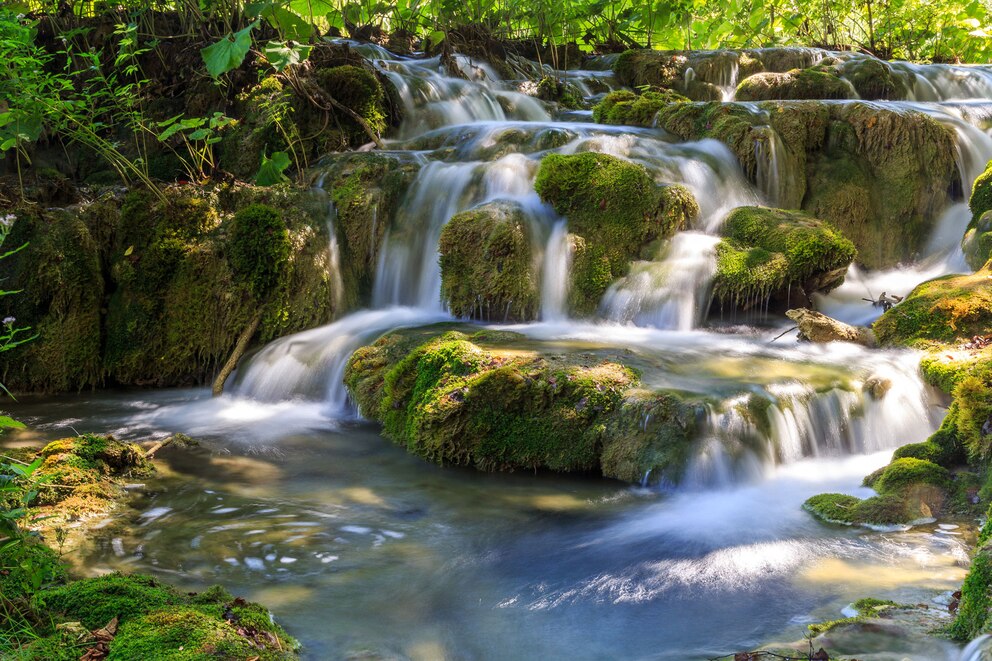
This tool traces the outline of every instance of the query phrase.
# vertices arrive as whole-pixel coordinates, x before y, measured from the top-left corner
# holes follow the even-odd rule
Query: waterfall
[[[567,318],[567,301],[570,265],[572,249],[568,239],[567,222],[562,219],[555,223],[548,240],[544,255],[541,285],[541,297],[542,319],[546,321],[561,321]]]
[[[315,193],[321,196],[326,200],[327,208],[327,219],[326,224],[329,237],[329,257],[328,270],[331,283],[331,299],[332,307],[336,312],[344,302],[344,287],[341,272],[339,247],[335,224],[337,216],[337,211],[330,193],[324,189],[325,176],[321,176],[317,181],[313,189]]]

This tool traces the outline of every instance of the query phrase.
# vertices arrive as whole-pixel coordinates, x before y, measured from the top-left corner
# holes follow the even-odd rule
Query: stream
[[[482,63],[457,56],[463,77],[450,76],[438,58],[399,58],[376,46],[357,48],[399,89],[406,120],[387,150],[422,164],[405,197],[399,225],[389,229],[377,263],[371,307],[302,333],[274,341],[243,361],[225,395],[212,400],[207,390],[115,391],[22,400],[9,410],[45,440],[87,430],[137,440],[183,431],[202,443],[196,450],[163,453],[167,470],[135,492],[136,515],[96,530],[93,547],[75,561],[89,574],[119,569],[152,573],[191,590],[217,583],[269,607],[312,659],[706,659],[767,644],[800,640],[811,622],[835,619],[855,600],[867,596],[927,604],[958,588],[966,572],[974,522],[881,530],[822,525],[800,509],[807,497],[824,492],[872,495],[860,482],[903,444],[923,440],[939,426],[947,402],[921,381],[914,352],[797,344],[785,319],[761,313],[705,323],[718,229],[733,207],[774,202],[783,178],[772,146],[755,185],[748,182],[733,152],[717,141],[680,142],[659,129],[593,125],[588,112],[557,113]],[[351,405],[341,379],[350,353],[391,329],[451,321],[440,300],[439,234],[452,214],[497,199],[522,208],[541,250],[541,322],[506,326],[501,310],[479,310],[487,326],[517,330],[537,347],[617,355],[641,370],[644,384],[706,396],[707,421],[683,483],[635,487],[599,478],[539,474],[490,474],[429,464],[383,438]],[[643,164],[657,181],[687,185],[701,205],[698,221],[608,289],[595,320],[570,321],[566,309],[567,223],[537,197],[532,182],[541,156],[588,150],[608,153]],[[954,130],[963,191],[992,157],[992,74],[985,68],[901,65],[917,100],[887,104],[928,113]],[[818,302],[821,310],[849,323],[868,323],[881,312],[859,299],[885,291],[906,295],[918,281],[966,269],[958,243],[971,216],[960,198],[942,211],[925,255],[896,269],[867,273],[852,266],[845,284]],[[859,659],[958,660],[960,648],[937,639],[880,637],[867,641]],[[567,76],[590,98],[616,86],[608,70],[568,71]],[[754,426],[739,410],[750,395],[769,400],[768,425]],[[877,377],[892,383],[884,398],[871,398],[865,384]],[[736,84],[736,70],[726,72],[728,95]],[[337,239],[327,247],[336,265]]]

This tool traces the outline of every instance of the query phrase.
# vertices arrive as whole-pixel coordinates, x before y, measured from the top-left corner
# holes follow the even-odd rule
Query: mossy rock
[[[876,526],[897,526],[906,525],[930,516],[931,509],[924,510],[922,503],[915,501],[913,497],[893,494],[878,495],[863,499],[845,494],[829,493],[814,496],[803,503],[803,509],[824,522],[847,525]]]
[[[329,197],[334,210],[333,223],[339,246],[341,275],[344,287],[343,296],[340,306],[345,309],[370,305],[381,246],[387,232],[393,229],[402,232],[401,205],[407,190],[421,167],[415,160],[374,153],[353,153],[334,157],[325,163],[322,184]]]
[[[586,106],[584,98],[580,90],[572,83],[554,76],[544,76],[538,81],[537,90],[537,97],[544,101],[557,103],[561,107],[567,109],[580,109]]]
[[[888,63],[872,57],[855,57],[844,62],[833,68],[854,87],[858,97],[864,100],[902,100],[908,97],[908,89],[903,80],[899,77]]]
[[[984,269],[973,274],[965,275],[948,275],[919,284],[903,301],[886,312],[872,326],[880,343],[900,345],[919,345],[928,341],[953,342],[986,333],[992,326],[992,271]]]
[[[973,559],[968,573],[961,588],[961,598],[955,618],[948,628],[948,632],[953,639],[963,642],[969,641],[990,630],[992,611],[992,551],[984,544],[979,549]]]
[[[109,643],[109,659],[151,658],[191,660],[256,658],[260,660],[279,661],[297,658],[298,644],[279,625],[272,622],[266,610],[259,605],[234,598],[218,586],[200,594],[182,593],[150,576],[114,574],[72,582],[64,586],[40,591],[32,598],[32,608],[53,622],[77,621],[88,631],[105,626],[116,618],[118,625],[117,633]],[[31,650],[44,650],[46,646],[37,644],[27,650],[26,659],[40,659]],[[52,637],[59,637],[59,631],[53,631]]]
[[[659,51],[648,49],[637,49],[624,52],[616,60],[613,67],[614,74],[622,85],[632,88],[636,88],[648,85],[665,88],[683,87],[683,74],[688,61],[684,55],[676,52]]]
[[[289,234],[280,212],[272,207],[264,204],[251,204],[236,212],[230,222],[229,233],[229,259],[236,277],[246,284],[249,291],[261,302],[266,301],[281,284],[286,275],[286,267],[291,249]]]
[[[688,98],[671,90],[663,89],[656,91],[651,90],[636,94],[627,90],[620,90],[608,93],[593,109],[593,117],[594,121],[605,124],[638,126],[651,127],[655,125],[655,118],[660,110],[670,104],[689,102]]]
[[[672,393],[641,394],[634,390],[638,383],[637,371],[620,363],[590,354],[548,354],[535,349],[523,336],[510,332],[465,334],[446,326],[393,332],[354,353],[346,369],[345,382],[363,414],[383,423],[383,433],[419,456],[438,463],[468,465],[484,471],[547,470],[559,472],[598,473],[638,484],[648,471],[677,478],[682,472],[696,428],[697,408]],[[651,425],[643,425],[646,412],[653,416]]]
[[[990,162],[985,171],[977,177],[973,185],[969,201],[969,207],[972,213],[972,217],[962,242],[962,247],[969,265],[974,269],[978,270],[992,258],[992,162]]]
[[[855,246],[827,223],[801,213],[761,207],[739,207],[729,215],[722,230],[725,239],[717,246],[717,270],[714,282],[714,294],[721,302],[739,305],[774,298],[789,298],[790,292],[806,298],[815,292],[826,292],[843,282],[844,274],[856,254]]]
[[[803,69],[782,73],[766,72],[753,75],[743,80],[736,90],[735,99],[740,101],[831,99],[850,99],[856,96],[850,84],[832,73],[813,69]]]
[[[439,243],[442,298],[454,316],[494,321],[529,321],[537,318],[540,308],[539,273],[530,230],[525,215],[519,207],[508,203],[490,203],[456,214],[443,228]]]
[[[591,152],[572,155],[551,154],[542,159],[534,186],[543,200],[568,219],[570,232],[581,238],[573,259],[570,305],[573,312],[586,316],[594,311],[610,282],[626,274],[631,260],[640,258],[653,242],[669,237],[678,230],[687,228],[698,213],[698,207],[689,190],[680,185],[660,186],[653,181],[643,166],[609,155]]]
[[[388,113],[385,107],[386,99],[385,90],[377,77],[371,72],[361,67],[352,65],[345,65],[331,68],[318,70],[314,75],[318,84],[326,94],[351,110],[365,121],[371,130],[378,135],[386,130]],[[368,135],[361,126],[345,113],[337,119],[344,125],[350,141],[361,144],[369,140]]]
[[[908,488],[921,484],[930,485],[941,488],[946,488],[950,481],[950,477],[946,469],[928,460],[909,457],[900,457],[895,459],[887,466],[872,486],[880,494],[897,494]]]

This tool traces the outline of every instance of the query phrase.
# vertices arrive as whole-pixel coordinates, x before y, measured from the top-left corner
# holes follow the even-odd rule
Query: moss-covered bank
[[[141,189],[123,195],[107,192],[95,202],[62,210],[20,207],[6,245],[28,245],[0,263],[0,273],[8,287],[24,293],[0,299],[3,317],[14,317],[18,326],[31,326],[38,339],[0,357],[4,383],[14,391],[65,391],[110,384],[162,386],[205,383],[230,354],[239,336],[258,313],[262,316],[256,338],[262,342],[327,322],[333,316],[325,203],[309,192],[288,186],[265,188],[236,185],[213,187],[175,186],[168,189],[168,203]]]
[[[391,333],[352,355],[344,380],[363,414],[383,423],[384,433],[416,454],[434,462],[470,466],[486,471],[539,470],[593,473],[637,483],[650,470],[658,477],[666,475],[676,481],[682,472],[697,425],[698,406],[673,393],[641,391],[637,372],[611,356],[589,352],[561,354],[535,350],[522,335],[506,332],[480,331],[469,334],[445,326]],[[645,414],[651,414],[651,425],[644,424]]]

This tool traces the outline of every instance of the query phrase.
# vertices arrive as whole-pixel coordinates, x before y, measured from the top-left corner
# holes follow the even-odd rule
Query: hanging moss
[[[698,213],[698,207],[690,192],[682,186],[658,186],[642,166],[605,154],[588,152],[574,155],[550,154],[543,159],[535,181],[535,188],[543,200],[551,204],[557,212],[568,219],[570,232],[583,239],[576,246],[573,262],[571,296],[573,311],[583,315],[594,311],[610,282],[626,273],[631,260],[639,258],[652,242],[671,236],[678,230],[687,228]]]
[[[387,113],[385,107],[386,98],[384,88],[374,74],[361,67],[352,65],[345,65],[316,71],[315,78],[320,86],[330,97],[350,109],[364,120],[375,134],[381,134],[386,128]],[[346,114],[338,113],[338,120],[353,143],[362,144],[368,141],[368,136],[361,126]]]
[[[442,298],[455,316],[498,321],[529,321],[537,318],[540,306],[539,275],[527,222],[519,207],[503,203],[490,203],[455,215],[443,228],[439,244]]]
[[[714,295],[723,301],[738,304],[750,300],[789,295],[790,289],[807,296],[816,291],[828,291],[842,282],[846,270],[856,254],[854,245],[828,224],[801,213],[758,207],[739,207],[729,215],[722,230],[725,239],[717,246],[717,271],[714,281]]]

